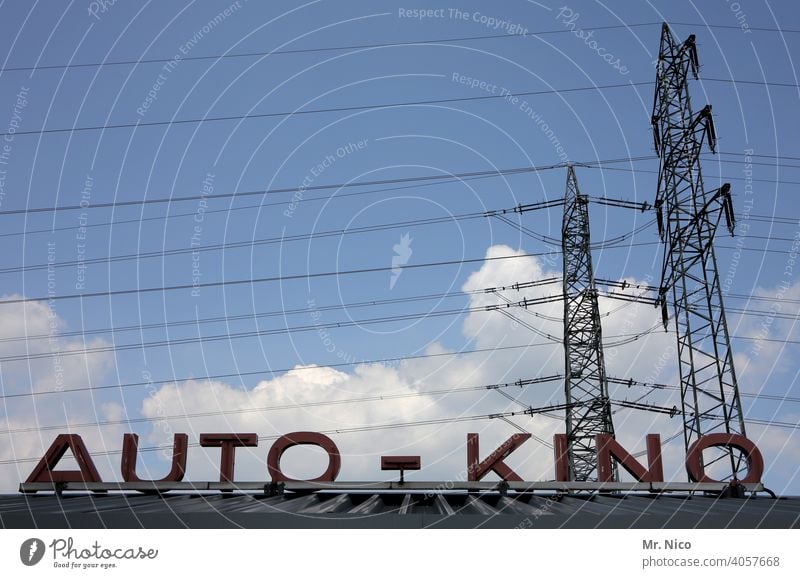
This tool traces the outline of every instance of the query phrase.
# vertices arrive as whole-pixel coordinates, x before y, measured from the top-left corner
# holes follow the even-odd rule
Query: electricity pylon
[[[588,211],[588,198],[580,193],[573,166],[568,166],[562,230],[564,321],[563,339],[565,358],[566,427],[569,477],[572,481],[597,481],[597,463],[595,449],[595,435],[600,434],[614,434],[603,354],[601,325],[590,248],[590,237]],[[614,481],[618,477],[615,468]]]
[[[699,156],[705,142],[714,153],[716,138],[710,104],[693,114],[687,80],[690,70],[697,79],[698,60],[694,34],[679,44],[664,23],[661,36],[652,122],[655,145],[660,161],[660,165],[656,204],[660,235],[665,244],[660,299],[665,325],[667,321],[666,294],[671,293],[677,337],[685,443],[686,449],[702,435],[713,433],[746,434],[714,250],[713,241],[721,216],[725,215],[729,230],[733,233],[733,212],[728,183],[712,193],[704,192]],[[728,448],[706,465],[728,457],[731,477],[735,478],[742,467]]]

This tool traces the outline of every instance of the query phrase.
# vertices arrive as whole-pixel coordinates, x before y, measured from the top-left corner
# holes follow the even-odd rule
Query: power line
[[[366,195],[382,192],[434,186],[448,183],[451,181],[437,181],[437,182],[378,189],[343,194],[334,196],[310,197],[295,200],[274,202],[206,210],[204,215],[262,208],[273,206],[279,206],[326,200],[335,200],[345,197]],[[173,219],[196,216],[196,212],[184,212],[186,213],[169,214],[131,219],[124,219],[105,222],[59,227],[52,227],[14,232],[0,233],[0,237],[27,236],[38,234],[52,234],[56,232],[83,229],[105,227],[126,224],[139,224],[144,222]],[[750,213],[745,216],[743,220],[800,226],[800,217],[795,218],[764,215]],[[598,203],[607,205],[640,210],[646,202],[638,203],[601,197],[593,197]],[[528,235],[539,240],[529,229],[515,222],[513,226]],[[496,175],[489,175],[459,179],[463,181],[481,179],[491,177]],[[627,233],[620,237],[632,235]],[[795,240],[782,238],[779,240]],[[750,234],[744,237],[752,237]]]
[[[74,210],[85,210],[159,204],[175,203],[179,202],[260,196],[321,190],[354,188],[358,187],[415,182],[449,181],[482,177],[495,177],[537,172],[565,168],[565,163],[534,167],[522,167],[506,169],[498,169],[448,174],[426,175],[398,178],[323,184],[304,187],[300,186],[277,188],[262,190],[228,192],[175,197],[144,198],[126,201],[118,201],[107,203],[96,203],[89,206],[73,205],[65,205],[50,207],[37,207],[22,209],[9,209],[0,211],[0,215],[14,215],[32,213],[45,213]],[[621,161],[610,160],[601,162],[608,163]],[[146,191],[142,196],[147,196]]]
[[[600,196],[588,196],[589,200],[602,205],[630,209],[641,212],[652,212],[656,209],[646,201],[639,202]],[[749,220],[771,222],[800,226],[800,217],[789,217],[773,215],[772,216],[752,213],[747,213],[741,218],[746,221]],[[795,240],[794,238],[760,237],[761,238],[784,240]],[[746,238],[759,238],[749,234],[743,236]],[[722,179],[726,177],[715,177]]]
[[[800,160],[800,158],[787,156],[759,154],[759,155],[743,153],[729,152],[723,152],[719,151],[715,153],[705,152],[700,155],[708,161],[730,164],[734,164],[754,166],[764,166],[774,168],[800,168],[800,165],[775,162],[770,162],[727,159],[720,158],[720,156],[730,156],[772,159],[776,161]]]
[[[0,269],[0,274],[23,272],[80,265],[85,265],[126,261],[214,251],[307,240],[326,237],[382,231],[400,227],[424,226],[462,220],[469,220],[488,217],[495,217],[527,235],[546,243],[554,245],[561,243],[557,240],[536,232],[503,216],[505,213],[515,212],[515,208],[489,210],[482,212],[436,217],[342,229],[298,234],[285,236],[189,247],[166,249],[160,251],[142,252],[76,260],[9,267]],[[635,230],[612,239],[593,244],[591,248],[600,249],[617,245],[654,224],[656,220],[652,219]],[[799,240],[794,237],[786,237],[748,234],[744,238],[793,242]],[[592,197],[596,202],[607,205],[627,207],[626,202],[600,197]],[[639,210],[647,204],[627,203],[633,208]]]
[[[732,298],[740,300],[748,300],[770,302],[774,302],[796,304],[800,304],[800,299],[783,298],[763,296],[750,295],[740,294],[725,294],[725,298]]]
[[[765,158],[781,160],[789,160],[800,161],[800,157],[796,156],[779,155],[775,154],[755,153],[738,152],[728,151],[717,151],[716,155],[717,154],[722,155],[737,156],[742,157]]]
[[[703,179],[718,179],[722,181],[737,181],[754,182],[770,184],[800,185],[800,181],[792,181],[780,179],[767,179],[743,177],[716,175],[710,175],[706,174]],[[611,171],[619,171],[633,173],[654,174],[658,174],[659,171],[634,168],[604,166],[598,168]]]
[[[0,435],[50,431],[70,431],[81,428],[126,425],[168,420],[176,420],[289,410],[316,407],[352,404],[430,396],[436,396],[460,393],[498,390],[516,387],[521,388],[529,385],[549,382],[563,379],[562,375],[553,375],[511,382],[394,394],[384,394],[351,398],[289,404],[177,414],[162,416],[133,418],[30,427],[24,427],[0,430]],[[679,390],[679,386],[655,383],[648,383],[630,379],[613,378],[609,376],[607,381],[621,385],[645,387],[655,390]],[[800,403],[800,398],[742,392],[741,396],[753,399]],[[520,402],[512,398],[515,403]]]
[[[539,233],[523,225],[519,222],[505,217],[505,213],[497,213],[490,216],[492,216],[524,234],[543,243],[561,248],[561,240]],[[649,221],[629,232],[612,238],[592,243],[589,247],[594,250],[614,247],[634,236],[649,228],[656,223],[656,219],[654,218]]]
[[[209,375],[191,375],[179,378],[173,378],[81,387],[77,388],[36,391],[0,395],[0,399],[33,398],[45,395],[56,395],[74,393],[117,389],[121,390],[134,387],[161,385],[183,381],[196,381],[246,377],[250,376],[273,375],[299,371],[318,370],[319,366],[314,365],[302,367],[291,367],[271,370],[239,371],[233,373]],[[455,356],[517,350],[554,345],[548,342],[515,345],[437,353],[394,357],[378,359],[351,361],[327,364],[323,367],[328,368],[348,367],[357,365],[400,364],[413,360]]]
[[[90,131],[152,127],[159,126],[170,126],[190,124],[203,124],[213,122],[225,122],[237,120],[248,120],[317,114],[398,108],[460,102],[477,102],[501,99],[517,96],[533,96],[635,87],[653,84],[645,81],[613,84],[532,91],[516,92],[512,94],[490,95],[409,101],[364,105],[356,105],[315,109],[287,111],[186,119],[177,119],[165,121],[155,121],[112,124],[77,127],[41,129],[0,133],[2,137],[13,137],[48,134],[84,132]]]
[[[603,285],[616,288],[627,289],[627,288],[653,292],[658,292],[660,288],[652,285],[644,284],[632,284],[627,281],[619,281],[604,279],[596,279],[597,283]],[[749,300],[800,304],[800,299],[783,298],[752,295],[737,293],[725,293],[723,297],[741,300]],[[740,310],[756,313],[760,313],[759,311],[745,310]],[[729,247],[723,246],[723,248],[735,249],[735,247]]]
[[[56,357],[61,358],[71,356],[145,349],[157,347],[170,347],[189,344],[269,336],[330,329],[336,329],[423,319],[443,317],[500,310],[505,307],[525,307],[542,303],[547,303],[559,300],[561,296],[547,296],[541,298],[525,300],[511,305],[479,306],[418,313],[401,314],[372,318],[284,327],[237,332],[228,332],[214,335],[167,339],[156,341],[86,347],[79,349],[53,350],[45,352],[0,356],[0,362],[26,361]]]
[[[106,263],[114,263],[133,260],[137,261],[146,259],[240,248],[251,248],[257,246],[312,240],[320,238],[377,232],[399,228],[405,228],[431,225],[484,218],[499,217],[504,214],[518,212],[518,207],[491,209],[486,211],[417,219],[341,229],[303,233],[258,239],[167,249],[156,251],[132,253],[67,261],[57,261],[28,265],[0,268],[0,274],[14,273]],[[526,206],[526,211],[549,208],[558,201],[548,201]]]
[[[739,160],[716,158],[712,156],[710,157],[705,157],[706,162],[741,165],[760,166],[764,166],[773,168],[788,169],[796,169],[800,168],[800,165],[784,163],[773,163],[757,161],[750,161],[750,162]]]
[[[787,218],[775,216],[757,215],[750,214],[739,218],[741,220],[747,221],[750,220],[758,222],[762,222],[775,224],[786,225],[800,226],[800,219]]]
[[[238,53],[227,53],[197,56],[183,56],[178,59],[174,56],[170,58],[145,58],[123,60],[29,66],[11,66],[0,68],[0,72],[37,71],[120,66],[134,66],[175,62],[215,60],[220,61],[241,58],[250,58],[262,56],[272,57],[298,54],[355,50],[364,50],[378,48],[444,44],[454,42],[467,42],[485,40],[528,38],[546,35],[572,33],[572,29],[565,28],[513,34],[499,34],[427,39],[351,45],[258,51]],[[652,22],[596,26],[582,28],[586,31],[621,29],[662,25],[662,21]],[[800,30],[762,27],[750,27],[749,30],[764,32],[796,33]],[[704,28],[741,30],[741,26],[705,24]],[[698,24],[674,23],[674,25],[696,27]]]
[[[731,337],[735,339],[752,341],[761,342],[770,342],[781,343],[789,345],[800,345],[800,341],[796,340],[782,339],[759,337],[742,336],[732,335]]]
[[[728,159],[719,158],[718,154],[708,153],[702,153],[703,158],[709,161],[726,164],[754,166],[764,166],[774,168],[799,169],[800,165],[794,164],[790,164],[783,162],[777,163]],[[630,158],[634,162],[649,160],[653,160],[654,157],[640,157]],[[781,157],[762,155],[776,160],[782,160],[790,158],[788,157]],[[718,153],[722,154],[742,156],[748,156],[743,153]]]
[[[773,311],[732,308],[726,308],[727,311],[741,315],[756,317],[762,315],[767,315],[781,319],[794,320],[800,320],[800,312],[793,314],[778,313]]]
[[[29,361],[47,358],[135,350],[157,347],[171,347],[196,343],[202,343],[296,333],[319,330],[335,329],[422,319],[495,311],[502,313],[515,322],[556,344],[561,343],[559,338],[544,332],[509,313],[506,309],[510,307],[521,308],[562,300],[562,295],[552,295],[531,299],[526,298],[518,302],[513,302],[498,294],[507,304],[487,305],[417,313],[399,314],[373,318],[293,326],[237,332],[228,332],[221,334],[168,339],[156,341],[119,344],[78,349],[54,350],[38,353],[29,353],[0,357],[0,362]],[[611,341],[612,337],[607,335],[604,339],[604,347],[609,348],[627,345],[655,332],[662,326],[660,321],[647,329],[636,333],[613,336],[617,341]],[[755,341],[772,341],[790,344],[800,344],[800,342],[782,339],[769,339],[732,335],[731,338]]]
[[[685,413],[675,407],[671,408],[626,401],[612,401],[613,404],[626,408],[656,413],[667,414],[672,417]],[[800,423],[796,423],[773,420],[769,420],[751,417],[744,419],[745,423],[792,429],[800,429]],[[723,416],[718,416],[711,414],[705,414],[706,417],[719,419]]]
[[[775,236],[767,235],[756,235],[748,233],[741,238],[748,239],[753,239],[773,241],[790,242],[800,242],[800,238],[792,237]]]
[[[732,299],[750,301],[774,302],[800,305],[800,299],[784,298],[735,293],[724,293],[725,299]],[[777,312],[758,310],[733,308],[729,310],[742,314],[755,316],[759,314],[764,314],[775,315],[779,317],[783,315],[792,320],[797,316],[789,314],[778,314]],[[652,286],[640,284],[636,285],[627,284],[627,288],[634,288],[643,289],[649,291],[657,292],[659,288]],[[598,283],[617,287],[621,286],[623,282],[610,281],[606,280],[598,280]],[[724,247],[732,249],[734,247]]]
[[[530,91],[522,91],[510,93],[422,100],[375,104],[355,105],[314,109],[235,115],[144,122],[140,120],[133,122],[112,124],[28,130],[0,133],[1,137],[10,137],[94,131],[104,131],[118,129],[135,129],[147,127],[210,123],[285,117],[316,114],[399,108],[461,102],[479,102],[525,96],[535,96],[623,88],[629,88],[653,84],[649,81],[636,82]],[[708,81],[737,84],[796,88],[800,88],[799,84],[767,81],[759,81],[713,78],[707,78]]]
[[[350,270],[307,273],[301,274],[230,280],[150,287],[114,290],[33,297],[0,300],[0,306],[4,305],[34,302],[42,302],[73,299],[83,299],[158,292],[165,292],[179,290],[197,290],[211,287],[230,286],[262,283],[291,281],[305,279],[373,273],[386,271],[424,268],[441,266],[460,265],[487,261],[542,256],[550,254],[549,252],[539,252],[502,256],[452,260],[397,266],[390,266],[354,269]],[[762,252],[784,254],[792,254],[792,251],[775,249],[742,247],[718,245],[718,248],[741,251]],[[659,245],[657,241],[604,247],[604,249],[615,249]]]
[[[645,155],[636,157],[626,157],[588,161],[578,161],[530,167],[519,167],[448,174],[416,176],[388,179],[325,184],[306,187],[287,187],[262,190],[241,191],[172,197],[163,197],[145,198],[148,193],[140,193],[143,198],[133,200],[91,204],[90,206],[68,205],[0,210],[0,216],[79,210],[84,211],[88,210],[157,204],[167,204],[190,201],[224,199],[322,190],[339,189],[378,185],[419,182],[428,182],[417,186],[431,186],[457,181],[518,175],[565,168],[569,164],[586,168],[599,168],[636,173],[657,174],[657,171],[622,167],[612,167],[608,165],[656,160],[656,155]],[[220,210],[215,212],[272,206],[341,198],[387,191],[398,190],[398,188],[382,188],[371,191],[362,191],[355,193],[315,197]],[[749,180],[774,184],[800,185],[800,181],[773,180],[767,179],[746,179],[742,177],[715,175],[706,175],[706,178],[726,180]],[[167,215],[123,222],[135,222],[185,216],[194,216],[195,213],[183,213],[176,215]],[[34,233],[73,229],[78,227],[38,230]],[[26,234],[24,232],[0,234],[2,236]],[[727,161],[732,163],[747,164],[743,161]],[[604,197],[593,197],[598,200]],[[112,223],[103,223],[98,226]]]
[[[507,317],[513,322],[518,324],[538,335],[554,343],[559,344],[560,340],[555,336],[541,330],[522,320],[515,316],[505,309],[497,309],[497,311]],[[511,302],[509,300],[509,306],[511,306]]]
[[[0,357],[0,362],[17,361],[28,361],[36,359],[132,350],[156,347],[171,347],[179,345],[297,333],[318,330],[344,328],[483,312],[498,311],[538,335],[554,342],[560,343],[560,338],[540,330],[510,313],[505,309],[511,307],[527,309],[531,305],[547,303],[560,299],[560,296],[547,296],[515,302],[497,292],[506,305],[489,305],[416,313],[408,313],[372,318],[253,330],[241,332],[227,332],[223,334],[179,338],[77,349],[61,350],[30,354],[23,354]],[[275,311],[233,316],[223,316],[201,319],[72,332],[68,333],[4,337],[0,342],[27,341],[89,335],[181,326],[185,326],[246,320],[281,315],[308,313],[308,308],[285,311]],[[501,291],[510,289],[510,287],[480,289],[462,293],[456,292],[398,298],[381,301],[370,301],[313,308],[317,311],[363,307],[442,298]],[[604,343],[606,349],[626,345],[654,332],[661,326],[659,322],[644,331],[628,335],[619,341]],[[753,311],[731,308],[731,312],[749,316],[769,315],[770,311]],[[546,285],[557,282],[557,277],[524,284],[521,288]],[[800,319],[799,315],[774,314],[777,318]],[[599,279],[598,284],[608,285],[617,283]],[[641,297],[631,296],[630,302],[641,302]],[[599,297],[613,297],[618,294],[610,293]]]
[[[262,51],[239,53],[228,53],[209,55],[180,57],[179,62],[190,61],[223,60],[264,56],[270,57],[308,53],[372,49],[375,48],[435,45],[454,42],[463,42],[496,39],[509,39],[523,37],[530,37],[571,32],[571,30],[564,28],[552,30],[545,30],[512,35],[507,33],[501,34],[453,37],[365,44]],[[93,68],[117,66],[136,66],[146,64],[156,64],[173,62],[177,59],[174,56],[170,58],[158,58],[80,63],[31,66],[17,66],[0,68],[0,72],[55,70],[81,68]],[[605,30],[660,25],[661,22],[609,25],[586,28],[583,30]]]
[[[558,163],[549,165],[509,168],[447,174],[427,175],[386,179],[315,185],[304,187],[287,187],[262,190],[205,194],[175,197],[144,198],[134,200],[92,204],[88,206],[74,205],[65,205],[50,207],[40,207],[0,210],[0,216],[33,213],[45,213],[74,210],[85,210],[156,204],[175,203],[180,202],[254,196],[261,196],[322,190],[351,188],[365,186],[418,182],[468,180],[478,178],[484,178],[524,174],[565,168],[569,163]],[[619,158],[580,162],[580,166],[591,167],[609,164],[630,162],[632,158]],[[347,195],[337,195],[333,197],[320,197],[313,200],[341,197]],[[634,159],[656,158],[652,155],[645,157],[633,157]],[[397,189],[379,189],[378,192]],[[352,193],[355,194],[367,194],[370,192]],[[146,192],[141,195],[146,197]]]
[[[752,418],[747,418],[745,421],[749,423],[771,427],[778,427],[788,429],[793,429],[795,430],[800,429],[800,424],[798,423],[787,422],[781,421]]]
[[[775,249],[763,248],[745,247],[741,247],[725,245],[715,245],[715,248],[728,249],[728,250],[743,251],[764,253],[785,254],[794,254],[798,252],[796,251]]]
[[[632,379],[616,378],[608,377],[609,382],[621,385],[645,387],[654,390],[669,390],[680,391],[679,386],[659,383],[652,383],[644,382]],[[740,392],[740,396],[754,399],[798,403],[800,403],[800,397],[796,397],[756,393]]]
[[[796,83],[769,81],[762,81],[744,80],[732,79],[716,78],[702,77],[701,80],[715,82],[724,83],[752,85],[780,87],[793,88],[800,88],[800,86]]]
[[[569,164],[586,168],[603,168],[628,172],[654,174],[658,171],[620,167],[606,167],[606,165],[637,162],[658,159],[654,154],[635,157],[626,157],[588,161],[581,161],[529,167],[519,167],[448,174],[416,176],[388,179],[325,184],[306,187],[287,187],[270,189],[194,195],[187,196],[146,198],[147,192],[140,193],[143,198],[134,200],[92,204],[88,206],[74,205],[65,205],[50,207],[37,207],[0,210],[0,216],[34,213],[44,213],[75,210],[87,210],[156,204],[178,203],[178,202],[259,196],[320,190],[339,189],[367,186],[415,182],[437,181],[419,186],[431,186],[454,181],[480,179],[531,173],[565,168]],[[395,190],[398,188],[387,188],[355,193],[321,197],[316,197],[250,206],[253,208],[315,201]],[[775,184],[800,184],[796,181],[751,179],[755,182],[765,182]],[[717,175],[707,175],[707,178],[730,180],[747,180],[739,177],[729,177]],[[176,216],[192,216],[196,213],[184,213]],[[167,216],[139,219],[171,218]],[[50,232],[50,229],[34,232]],[[239,210],[245,207],[224,210]],[[604,197],[593,197],[600,200]],[[728,161],[734,164],[738,161]],[[742,161],[737,164],[746,164]]]
[[[159,421],[234,415],[300,409],[314,407],[342,405],[430,396],[439,396],[460,393],[499,390],[503,388],[524,387],[529,385],[554,381],[564,378],[560,375],[552,375],[536,378],[493,384],[391,394],[384,394],[310,402],[199,412],[161,416],[97,421],[93,422],[73,423],[34,427],[23,427],[11,429],[0,430],[0,435],[59,430],[65,431],[79,428],[127,425]]]
[[[228,213],[242,210],[259,209],[275,206],[296,205],[320,201],[333,201],[351,197],[375,194],[383,192],[431,187],[458,182],[463,182],[505,176],[512,176],[524,173],[498,173],[496,174],[480,175],[468,177],[449,177],[437,181],[393,187],[387,187],[362,191],[321,196],[303,196],[303,198],[294,198],[290,200],[255,204],[233,207],[229,206],[221,209],[207,209],[204,214]],[[179,213],[172,213],[168,210],[167,214],[131,219],[123,219],[104,222],[62,227],[50,227],[43,229],[28,230],[6,233],[0,233],[0,237],[23,236],[46,233],[51,234],[55,232],[102,227],[125,224],[139,224],[144,222],[174,219],[185,217],[196,217],[196,211]],[[266,195],[270,192],[261,191],[259,194]]]
[[[39,391],[0,395],[0,399],[26,398],[47,395],[118,389],[173,383],[181,381],[195,381],[246,377],[246,376],[282,374],[292,371],[302,371],[318,369],[318,365],[303,367],[293,367],[271,370],[261,370],[245,372],[241,371],[226,374],[204,375],[195,375],[137,382],[82,387],[68,389]],[[401,363],[411,360],[444,357],[482,353],[490,353],[556,345],[550,341],[534,343],[459,351],[367,360],[350,361],[324,365],[328,368],[335,368],[362,365]],[[606,336],[607,339],[620,339],[640,335],[639,333]]]
[[[252,247],[273,244],[279,244],[337,236],[385,231],[401,227],[414,227],[491,217],[495,210],[488,211],[469,213],[387,223],[342,229],[329,230],[258,239],[167,249],[157,251],[132,253],[68,261],[58,261],[4,268],[0,268],[0,274],[15,273],[39,270],[105,263],[114,263],[132,260],[141,260],[153,258]],[[501,213],[513,212],[514,208],[496,210]]]
[[[763,32],[794,33],[800,33],[800,30],[796,29],[791,29],[776,27],[778,28],[768,27],[752,27],[748,26],[748,30]],[[742,27],[738,25],[731,25],[709,24],[705,24],[699,25],[703,28],[729,29],[741,31]],[[671,24],[677,26],[690,26],[694,28],[698,27],[698,22],[690,23],[683,23],[677,22]]]
[[[244,320],[253,320],[281,316],[291,316],[301,314],[307,314],[312,310],[307,306],[301,308],[276,310],[235,315],[226,315],[194,319],[186,319],[153,323],[143,323],[118,327],[111,327],[65,332],[10,336],[0,338],[0,342],[32,341],[55,338],[65,338],[94,335],[113,334],[135,331],[139,332],[147,330],[185,326],[194,326],[212,323],[227,323]],[[456,291],[428,294],[399,298],[363,301],[343,304],[315,306],[312,311],[325,312],[335,310],[343,310],[429,300],[439,300],[468,295],[483,293],[485,290],[474,290],[466,292]]]
[[[669,415],[671,417],[683,413],[674,406],[671,408],[648,404],[633,402],[625,400],[612,400],[610,404],[629,409],[634,409]]]
[[[289,316],[301,314],[308,314],[313,310],[306,306],[301,308],[276,310],[235,315],[226,315],[203,318],[196,318],[152,323],[72,331],[0,337],[0,343],[23,341],[27,342],[45,339],[62,338],[104,334],[114,334],[135,331],[140,332],[145,330],[186,326],[194,326],[212,323],[229,323],[233,321],[252,320],[280,316]],[[489,293],[496,293],[504,291],[515,291],[557,283],[561,279],[554,277],[523,283],[518,283],[511,286],[503,286],[469,290],[453,291],[377,300],[373,300],[325,305],[314,305],[313,312],[325,312],[337,310],[345,310],[431,300],[435,300]]]
[[[341,271],[331,271],[279,276],[272,276],[248,279],[226,280],[194,284],[168,285],[170,286],[140,288],[95,292],[0,300],[0,306],[11,304],[71,299],[78,299],[158,292],[191,289],[200,289],[212,287],[239,285],[272,282],[279,282],[317,278],[331,277],[389,271],[469,264],[490,261],[522,258],[547,255],[547,252],[540,253],[526,253],[522,254],[431,262],[425,263],[354,269]]]

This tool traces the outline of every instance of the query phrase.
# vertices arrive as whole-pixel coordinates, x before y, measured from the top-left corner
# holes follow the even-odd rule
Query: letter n
[[[467,442],[468,481],[479,481],[492,470],[504,481],[522,481],[521,477],[503,462],[509,455],[530,438],[532,434],[514,434],[502,444],[484,460],[479,463],[479,434],[469,432]]]
[[[61,482],[102,482],[100,475],[80,435],[74,434],[59,434],[26,480],[26,483],[33,483],[42,482],[46,483]],[[55,467],[69,448],[71,451],[80,469],[55,471]]]
[[[598,470],[598,481],[603,482],[613,481],[612,458],[616,461],[630,474],[640,482],[663,482],[663,468],[660,438],[659,434],[647,434],[646,439],[648,462],[648,470],[643,466],[609,434],[600,434],[595,436]]]
[[[183,479],[186,469],[188,438],[188,434],[174,434],[174,439],[171,468],[168,474],[164,477],[158,480],[150,480],[156,482],[179,482]],[[121,463],[121,471],[124,482],[140,482],[145,481],[138,477],[136,473],[136,465],[138,450],[138,434],[124,434],[123,439],[123,445]]]

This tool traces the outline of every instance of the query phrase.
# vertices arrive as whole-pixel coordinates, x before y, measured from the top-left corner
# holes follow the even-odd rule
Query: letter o
[[[706,449],[712,447],[725,447],[738,449],[745,454],[748,468],[747,476],[740,482],[745,483],[760,483],[764,468],[764,461],[761,452],[753,442],[739,434],[730,434],[716,433],[702,436],[689,447],[686,457],[686,468],[691,480],[700,483],[718,483],[720,480],[715,480],[706,475],[702,462],[702,452]]]
[[[339,450],[333,440],[323,434],[315,432],[295,432],[281,436],[271,446],[267,459],[267,468],[273,482],[292,481],[327,482],[334,482],[338,475],[341,467],[341,458]],[[314,445],[320,447],[328,454],[329,462],[327,469],[319,477],[308,480],[295,480],[284,475],[280,467],[280,462],[283,455],[287,450],[298,445]]]

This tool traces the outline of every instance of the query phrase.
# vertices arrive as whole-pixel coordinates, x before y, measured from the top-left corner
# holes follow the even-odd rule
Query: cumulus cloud
[[[753,296],[764,299],[745,303],[744,308],[729,315],[735,333],[751,339],[740,347],[736,359],[738,373],[745,383],[759,384],[763,385],[766,379],[777,377],[784,379],[795,366],[791,351],[794,346],[786,342],[800,340],[800,317],[798,306],[790,302],[800,300],[800,282],[796,283],[783,282],[773,287],[757,287],[753,292]],[[738,311],[746,311],[749,315],[741,315]],[[787,389],[791,382],[786,384]]]
[[[90,347],[110,345],[103,339],[84,340],[59,337],[58,333],[67,326],[54,310],[42,303],[28,302],[0,306],[0,358],[33,355],[48,355],[34,360],[3,361],[0,373],[3,394],[2,421],[0,428],[0,488],[4,491],[16,491],[18,483],[26,478],[35,465],[31,460],[38,460],[58,432],[39,429],[57,424],[76,424],[119,418],[122,412],[119,404],[102,400],[90,392],[64,395],[51,392],[95,385],[111,369],[113,358],[110,353],[88,355],[64,353]],[[121,428],[95,428],[77,430],[91,448],[113,449],[120,438]],[[119,465],[98,458],[97,465],[103,475],[112,478]],[[74,461],[65,458],[63,468],[74,468]],[[19,295],[10,295],[4,299],[16,299]]]

